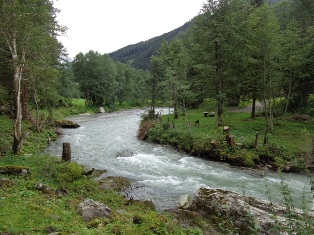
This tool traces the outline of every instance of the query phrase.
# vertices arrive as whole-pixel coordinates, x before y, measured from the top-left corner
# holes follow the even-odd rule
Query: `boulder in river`
[[[64,128],[77,128],[81,126],[79,124],[69,120],[61,120],[56,122],[56,126],[58,126]]]
[[[104,107],[99,107],[99,113],[105,113]]]
[[[291,219],[290,221],[284,216],[288,214],[286,207],[266,201],[244,196],[235,192],[221,189],[214,189],[200,188],[193,199],[190,208],[193,211],[200,212],[205,217],[219,217],[222,219],[228,219],[232,220],[232,223],[236,228],[241,230],[241,234],[252,234],[251,228],[258,229],[261,234],[285,234],[287,231],[280,230],[280,233],[273,233],[271,230],[278,225],[282,228],[287,228],[296,221]],[[296,218],[302,215],[302,210],[295,209],[291,212]],[[288,234],[294,234],[293,232]]]
[[[182,194],[177,202],[178,208],[181,209],[187,209],[191,206],[190,205],[191,200],[190,195],[186,194],[183,195]]]
[[[119,151],[116,155],[116,157],[132,157],[134,154],[131,150],[125,149],[121,151]]]

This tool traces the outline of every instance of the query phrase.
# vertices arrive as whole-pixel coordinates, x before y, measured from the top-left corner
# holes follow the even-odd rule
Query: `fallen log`
[[[13,175],[20,175],[25,176],[30,174],[30,171],[28,167],[20,166],[0,166],[0,174]]]

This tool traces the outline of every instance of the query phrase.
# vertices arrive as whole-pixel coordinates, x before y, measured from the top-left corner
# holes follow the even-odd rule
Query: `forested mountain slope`
[[[108,54],[113,60],[122,62],[123,63],[127,63],[138,69],[142,69],[147,70],[150,66],[150,57],[156,54],[161,45],[162,41],[171,41],[181,33],[187,31],[191,26],[198,16],[197,15],[194,19],[186,23],[182,26],[178,28],[159,36],[157,36],[146,41],[144,41],[134,44],[126,46],[111,53]],[[264,0],[264,2],[272,4],[277,3],[282,0]]]
[[[169,32],[151,39],[137,43],[138,44],[129,45],[109,54],[109,55],[113,60],[131,64],[134,67],[140,69],[149,69],[150,65],[150,58],[152,55],[156,55],[157,51],[160,47],[163,41],[171,41],[181,33],[186,31],[191,25],[192,21],[186,23],[182,26]]]

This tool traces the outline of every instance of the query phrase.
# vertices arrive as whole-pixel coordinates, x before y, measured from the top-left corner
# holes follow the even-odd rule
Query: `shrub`
[[[48,171],[47,173],[51,175],[56,182],[72,182],[82,177],[83,175],[83,167],[80,165],[76,163],[68,162],[60,162],[60,163],[52,165],[51,167],[47,167],[46,170]]]

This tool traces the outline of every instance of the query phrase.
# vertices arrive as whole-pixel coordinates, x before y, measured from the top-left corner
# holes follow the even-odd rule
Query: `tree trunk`
[[[289,77],[289,82],[288,93],[286,97],[286,104],[284,112],[284,116],[286,116],[289,105],[291,91],[292,81],[292,76],[290,72]]]
[[[21,81],[23,66],[19,62],[17,51],[16,39],[14,38],[11,43],[11,51],[14,69],[13,79],[14,97],[14,111],[15,117],[14,124],[13,129],[14,127],[14,140],[12,148],[13,154],[17,154],[16,155],[20,154],[21,149],[23,140],[22,129],[22,120],[21,89]]]
[[[174,119],[178,119],[179,118],[178,113],[177,97],[177,92],[176,85],[174,82],[173,85],[174,91],[173,96],[173,100],[174,104],[173,102],[174,112]]]
[[[256,104],[257,96],[256,92],[257,94],[256,86],[256,82],[254,81],[253,87],[252,102],[251,117],[251,118],[255,118],[256,108]]]
[[[151,107],[154,112],[155,112],[155,108],[156,98],[155,90],[155,86],[153,84],[152,91],[152,103]]]
[[[24,120],[27,120],[28,118],[27,102],[27,88],[26,84],[23,84],[23,97],[22,95],[23,101],[22,115],[22,119]]]
[[[221,49],[217,41],[215,41],[215,50],[216,68],[216,72],[217,90],[217,122],[218,126],[222,126],[222,122],[223,106],[223,72],[222,59],[220,53],[221,53]]]

